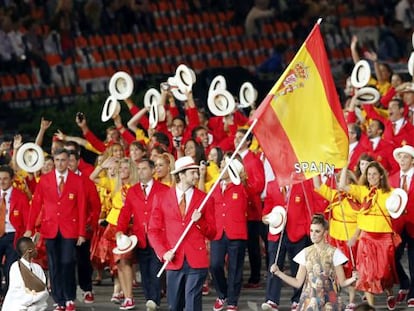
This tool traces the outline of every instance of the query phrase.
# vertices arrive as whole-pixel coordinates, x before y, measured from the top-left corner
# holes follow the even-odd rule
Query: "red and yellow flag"
[[[251,118],[250,123],[257,119],[253,131],[272,167],[280,185],[294,184],[322,173],[330,173],[333,168],[341,168],[346,165],[348,154],[348,141],[347,128],[334,83],[320,30],[319,24],[316,24],[306,40],[292,61]]]

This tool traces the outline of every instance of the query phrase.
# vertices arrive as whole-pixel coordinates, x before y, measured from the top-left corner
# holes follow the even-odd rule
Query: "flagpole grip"
[[[251,132],[258,121],[258,119],[254,119],[251,124],[246,133],[241,140],[235,149],[229,160],[225,166],[222,170],[214,183],[207,194],[204,198],[197,210],[201,212],[210,197],[212,193],[219,183],[222,177],[226,171],[229,166],[231,162],[239,151],[243,143],[246,141],[247,137]],[[191,220],[185,229],[176,243],[174,247],[171,251],[175,254],[178,248],[191,228],[195,221]],[[170,261],[165,261],[163,265],[157,274],[158,279],[162,274],[169,262]]]

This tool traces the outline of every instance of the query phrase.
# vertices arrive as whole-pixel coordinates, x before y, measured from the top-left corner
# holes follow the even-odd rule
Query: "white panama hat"
[[[134,88],[133,81],[130,75],[127,73],[123,71],[117,71],[111,78],[109,84],[109,91],[112,97],[113,96],[115,99],[120,100],[124,100],[128,98],[132,95],[133,89]]]
[[[41,147],[36,144],[32,142],[29,142],[22,145],[18,150],[16,156],[16,161],[18,166],[23,170],[30,173],[33,173],[40,170],[44,164],[44,153]]]

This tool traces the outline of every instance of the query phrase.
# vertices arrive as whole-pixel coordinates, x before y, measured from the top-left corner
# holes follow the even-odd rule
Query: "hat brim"
[[[365,87],[358,89],[355,95],[356,95],[357,100],[363,104],[373,104],[377,103],[380,99],[380,94],[378,90],[372,87]]]
[[[247,108],[254,104],[257,98],[257,91],[250,82],[246,82],[242,84],[242,85],[239,92],[239,98],[240,102],[239,107],[242,108]]]
[[[193,83],[194,85],[196,79],[195,74],[193,70],[187,66],[183,64],[181,64],[177,67],[176,72],[174,79],[175,78],[177,82],[177,85],[182,92],[185,93],[192,89]]]
[[[214,91],[220,89],[225,90],[227,89],[227,85],[226,80],[223,75],[219,75],[215,77],[210,84],[208,94],[210,94]]]
[[[219,89],[214,91],[208,96],[208,105],[210,112],[216,116],[224,116],[228,115],[234,111],[236,105],[235,104],[234,98],[231,93],[226,90],[223,90]]]
[[[121,108],[119,103],[117,99],[111,95],[106,99],[106,100],[103,107],[101,115],[101,120],[102,122],[106,122],[111,119],[120,112]]]
[[[388,211],[388,212],[393,219],[395,219],[399,218],[404,211],[406,207],[408,200],[408,196],[406,192],[402,189],[400,188],[396,188],[394,189],[393,189],[392,193],[399,196],[401,199],[401,207],[399,208],[397,212],[391,212],[387,205],[388,201],[387,199],[386,203],[386,207]]]
[[[113,96],[115,99],[120,100],[124,100],[130,97],[132,94],[134,86],[133,81],[130,75],[127,73],[123,71],[119,71],[114,74],[111,78],[109,84],[109,91],[112,97]]]
[[[160,93],[157,89],[153,88],[151,88],[147,90],[144,96],[144,107],[145,107],[149,110],[151,109],[151,105],[154,103],[159,104],[161,98],[161,94]]]
[[[182,171],[190,169],[198,169],[201,167],[198,165],[191,165],[183,167],[171,171],[171,174],[176,174]]]
[[[268,217],[270,217],[272,213],[273,214],[281,214],[282,218],[282,221],[276,226],[269,224],[269,233],[273,234],[274,235],[278,234],[284,229],[286,222],[287,217],[286,210],[281,206],[275,206],[272,210],[267,216]]]
[[[131,245],[128,248],[120,250],[118,247],[113,248],[112,252],[115,254],[119,255],[127,253],[133,250],[136,246],[138,241],[137,236],[133,235],[129,236],[129,237],[131,241]]]
[[[398,161],[399,155],[401,153],[406,153],[410,155],[410,156],[414,158],[414,148],[407,148],[407,145],[400,147],[393,150],[393,156],[396,161]]]
[[[18,166],[23,170],[30,173],[33,173],[38,171],[43,167],[44,163],[44,153],[41,147],[34,143],[30,142],[23,144],[18,150],[16,156],[16,161]],[[36,156],[36,157],[32,163],[26,163],[25,157],[25,153],[30,151],[34,151]]]
[[[409,74],[412,76],[413,76],[414,66],[414,53],[413,51],[410,55],[407,65]]]
[[[171,92],[176,99],[182,102],[187,101],[187,95],[178,87],[173,87],[175,88],[171,88]]]
[[[365,87],[368,83],[371,77],[371,72],[369,64],[366,60],[361,60],[357,62],[357,63],[354,67],[351,76],[351,82],[352,86],[356,88],[360,88]]]

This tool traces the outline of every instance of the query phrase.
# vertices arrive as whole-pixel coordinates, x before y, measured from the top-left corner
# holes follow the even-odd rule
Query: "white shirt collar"
[[[372,146],[374,150],[376,149],[378,145],[381,138],[381,137],[378,136],[378,137],[371,138],[370,141],[372,142]]]

